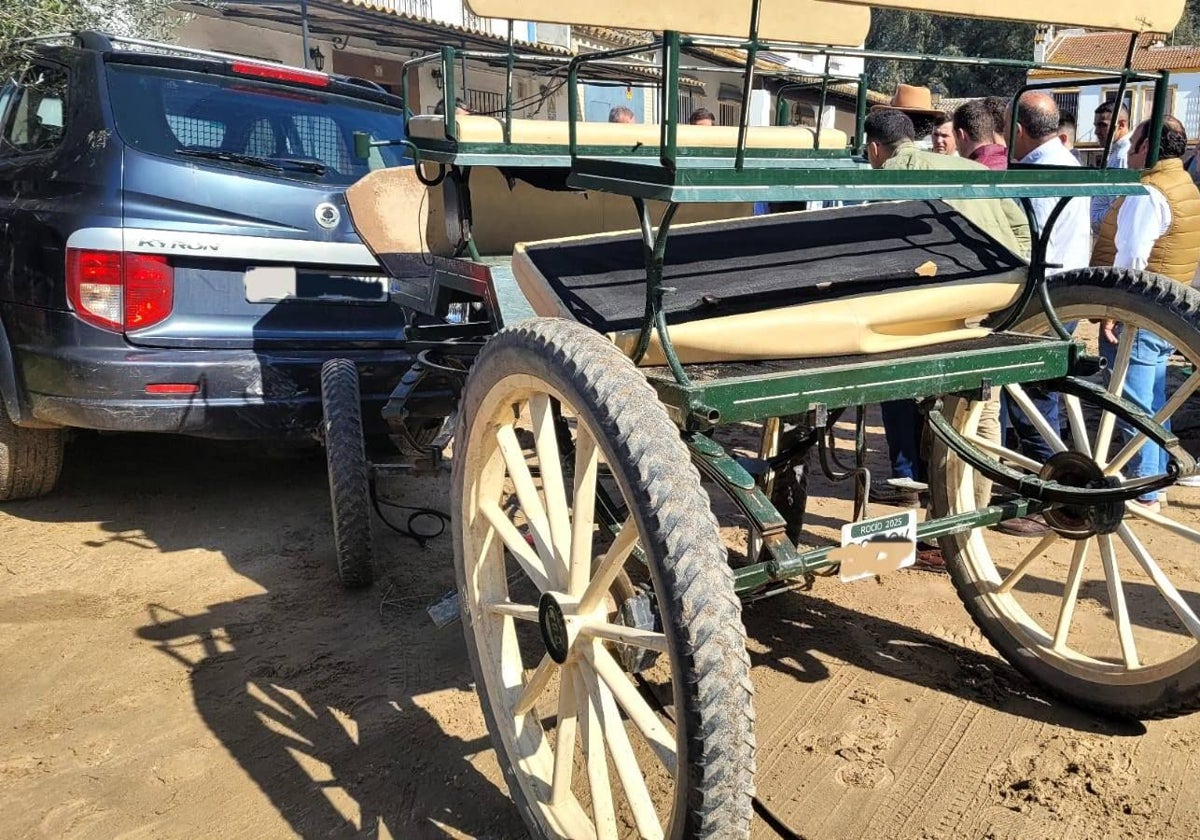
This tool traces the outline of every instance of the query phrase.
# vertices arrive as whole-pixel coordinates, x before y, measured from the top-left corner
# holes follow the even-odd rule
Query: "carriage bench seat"
[[[684,364],[884,353],[987,336],[981,320],[1016,303],[1027,276],[1027,264],[941,201],[906,201],[676,226],[668,238],[663,285],[669,289],[663,303],[673,347]],[[626,353],[632,353],[644,318],[646,281],[641,234],[630,232],[517,244],[512,273],[538,316],[572,318],[606,335]],[[641,364],[660,365],[665,361],[656,335]]]
[[[588,149],[610,147],[613,151],[658,148],[660,140],[660,127],[656,124],[620,124],[579,121],[576,125],[578,145]],[[815,133],[813,129],[799,126],[758,126],[747,131],[747,150],[810,150],[815,148]],[[513,119],[512,124],[511,143],[520,146],[569,146],[569,126],[567,121]],[[680,148],[733,150],[737,147],[738,128],[730,126],[705,126],[679,125],[677,143]],[[459,144],[503,145],[503,121],[490,116],[464,115],[455,117],[454,138]],[[412,116],[408,124],[408,137],[420,147],[423,140],[447,141],[445,117],[437,115]],[[822,129],[820,139],[820,149],[845,150],[848,144],[847,133],[836,129]]]

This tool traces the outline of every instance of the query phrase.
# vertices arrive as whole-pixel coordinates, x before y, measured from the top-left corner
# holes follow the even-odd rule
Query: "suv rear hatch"
[[[156,66],[144,56],[109,56],[107,63],[108,92],[117,132],[124,143],[123,226],[119,250],[129,253],[165,256],[172,285],[164,311],[152,311],[143,322],[125,320],[126,339],[138,346],[213,348],[274,347],[304,349],[393,345],[402,340],[405,318],[402,308],[388,302],[387,277],[350,227],[343,189],[376,167],[403,163],[398,147],[374,148],[370,161],[355,159],[353,133],[362,130],[381,140],[402,137],[404,117],[397,100],[315,73],[252,63]]]

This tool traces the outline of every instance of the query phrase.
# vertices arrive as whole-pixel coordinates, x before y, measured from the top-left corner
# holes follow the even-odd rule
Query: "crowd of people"
[[[1188,137],[1181,123],[1170,115],[1165,119],[1156,164],[1148,166],[1151,138],[1149,121],[1131,128],[1127,108],[1110,102],[1097,110],[1094,123],[1096,141],[1109,147],[1107,166],[1140,169],[1147,194],[1122,197],[1071,198],[1052,225],[1044,257],[1048,274],[1096,267],[1147,270],[1190,285],[1200,265],[1200,193],[1184,160]],[[865,131],[869,164],[876,169],[940,170],[1007,169],[1011,162],[1032,166],[1080,167],[1074,148],[1076,125],[1073,115],[1061,114],[1053,98],[1042,92],[1026,91],[1013,106],[1003,98],[971,99],[949,114],[934,108],[927,89],[901,85],[890,105],[878,107],[867,117]],[[912,400],[883,404],[882,412],[892,476],[872,483],[871,499],[885,503],[917,506],[928,487],[922,419]],[[1151,415],[1165,406],[1168,362],[1174,349],[1167,339],[1144,329],[1105,321],[1098,327],[1101,352],[1112,365],[1123,329],[1136,329],[1123,395]],[[1010,199],[972,199],[946,202],[1014,253],[1029,259],[1031,238],[1044,228],[1060,199],[1051,197],[1031,199],[1034,230],[1023,210]],[[1043,464],[1051,455],[1050,443],[1020,406],[998,398],[987,405],[977,433]],[[1166,452],[1149,443],[1127,464],[1126,475],[1134,477],[1162,474],[1166,469]],[[1053,430],[1060,428],[1058,395],[1030,385],[1025,388],[1033,407]],[[999,524],[996,529],[1014,536],[1040,538],[1051,531],[1044,519],[1037,514]],[[921,546],[920,563],[930,569],[944,564],[935,547]],[[1156,513],[1165,502],[1165,492],[1154,492],[1135,500]],[[927,149],[917,146],[926,137]]]

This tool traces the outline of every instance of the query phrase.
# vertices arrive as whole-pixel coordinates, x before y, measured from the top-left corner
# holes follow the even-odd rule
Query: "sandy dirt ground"
[[[526,832],[506,793],[475,696],[459,624],[436,628],[425,609],[453,586],[449,538],[424,549],[379,527],[380,581],[369,591],[347,594],[335,584],[324,463],[319,457],[279,459],[249,449],[174,438],[81,436],[72,443],[60,491],[50,499],[4,506],[0,526],[0,836],[60,838],[290,837],[523,838]],[[807,838],[1186,838],[1200,836],[1196,775],[1200,715],[1143,724],[1115,723],[1052,701],[1000,659],[975,631],[945,575],[906,571],[850,585],[822,579],[811,592],[790,592],[745,608],[757,695],[759,797],[794,833]],[[1158,541],[1192,604],[1200,604],[1196,548],[1166,536]],[[828,532],[849,509],[846,485],[817,487],[811,518]],[[444,508],[448,478],[396,483],[389,491],[400,500]],[[1186,521],[1200,522],[1200,490],[1171,499]],[[1101,612],[1104,598],[1086,594],[1079,610]],[[779,836],[756,819],[755,840]]]

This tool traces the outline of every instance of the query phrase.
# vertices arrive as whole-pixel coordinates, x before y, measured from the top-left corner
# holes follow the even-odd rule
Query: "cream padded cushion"
[[[643,146],[657,147],[661,138],[658,124],[623,124],[592,122],[579,122],[577,126],[579,143],[583,145],[625,147]],[[757,126],[749,129],[747,136],[747,148],[764,149],[814,149],[814,130],[798,126]],[[567,146],[569,142],[569,123],[564,121],[514,119],[512,125],[512,140],[514,144]],[[686,148],[737,148],[738,127],[681,125],[678,129],[678,146]],[[467,115],[455,119],[455,135],[460,142],[498,144],[503,142],[503,122],[491,116]],[[419,139],[445,139],[445,117],[434,115],[413,116],[408,125],[409,137]],[[821,135],[821,149],[844,149],[849,144],[846,133],[836,129],[823,129]]]
[[[638,221],[630,198],[602,193],[540,190],[520,180],[511,183],[494,167],[473,167],[470,184],[474,218],[473,235],[482,255],[510,255],[517,242],[635,229]],[[403,166],[376,170],[345,190],[353,225],[374,254],[430,253],[449,257],[455,250],[446,233],[445,205],[442,186],[428,189],[418,181],[413,167]],[[693,203],[680,206],[675,218],[681,223],[750,216],[754,205],[734,202],[717,204]],[[658,202],[649,202],[656,224],[664,207]]]

